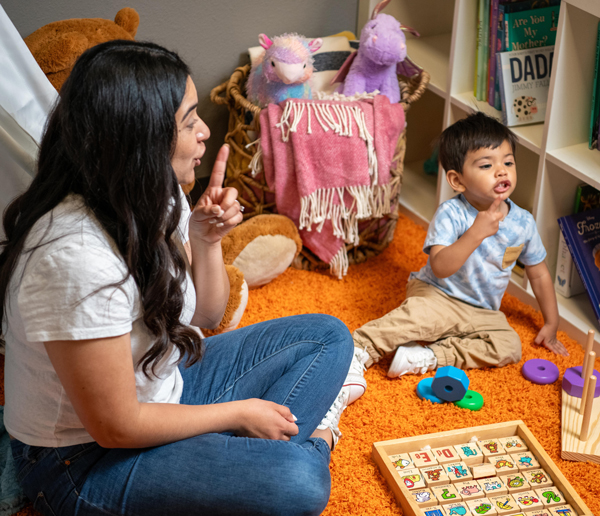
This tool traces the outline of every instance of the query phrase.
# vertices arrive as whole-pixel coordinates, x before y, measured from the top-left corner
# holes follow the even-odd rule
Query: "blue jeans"
[[[302,315],[265,322],[206,339],[206,351],[202,360],[188,368],[180,366],[184,381],[181,404],[211,404],[251,398],[261,398],[287,406],[298,419],[299,432],[290,442],[239,437],[228,434],[205,434],[159,447],[140,449],[105,449],[94,443],[56,448],[34,447],[13,439],[12,447],[20,483],[36,509],[46,515],[134,515],[153,516],[206,514],[210,515],[233,514],[320,514],[327,505],[331,483],[329,471],[330,449],[323,439],[310,437],[339,392],[352,360],[353,342],[347,327],[337,319],[324,315]]]

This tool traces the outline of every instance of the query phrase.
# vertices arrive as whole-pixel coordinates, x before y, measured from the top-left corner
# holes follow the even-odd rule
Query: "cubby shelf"
[[[440,96],[444,96],[447,89],[448,65],[451,36],[450,32],[443,34],[413,39],[412,38],[408,55],[414,62],[418,64],[430,73],[429,89]]]
[[[562,0],[545,123],[512,128],[519,138],[517,152],[518,184],[512,198],[520,206],[532,212],[548,254],[547,263],[554,278],[559,232],[557,218],[571,213],[577,185],[586,183],[600,189],[600,151],[588,149],[589,118],[596,46],[597,27],[600,20],[600,0]],[[475,71],[477,0],[392,0],[384,11],[421,33],[420,39],[407,35],[408,56],[431,74],[431,82],[426,93],[407,113],[408,128],[404,178],[400,203],[418,220],[425,224],[430,221],[438,205],[454,195],[446,182],[441,170],[438,178],[424,174],[423,163],[432,153],[432,143],[444,128],[475,110],[500,118],[500,113],[485,102],[477,101],[472,93]],[[585,293],[568,299],[557,294],[562,329],[582,344],[589,329],[596,330],[595,351],[600,354],[600,327]],[[513,273],[509,288],[510,293],[537,307],[534,295],[526,279]],[[378,0],[359,0],[359,29],[365,24]]]
[[[437,176],[427,175],[423,173],[423,160],[410,163],[405,163],[403,174],[403,180],[401,200],[401,204],[407,209],[412,212],[421,220],[427,222],[431,220],[437,207],[433,199],[435,199],[437,187]]]

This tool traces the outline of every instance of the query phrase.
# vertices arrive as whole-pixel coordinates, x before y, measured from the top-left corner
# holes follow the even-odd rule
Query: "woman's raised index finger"
[[[211,176],[208,187],[222,187],[225,176],[226,166],[230,148],[228,144],[224,144],[220,149],[217,155],[215,163],[212,171]]]

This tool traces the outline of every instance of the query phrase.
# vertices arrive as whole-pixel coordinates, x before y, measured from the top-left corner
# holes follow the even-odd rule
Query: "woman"
[[[328,461],[348,394],[340,390],[352,357],[352,339],[344,324],[330,316],[310,315],[275,320],[203,340],[196,327],[217,327],[226,306],[230,290],[222,259],[221,238],[242,219],[235,189],[221,187],[229,148],[220,149],[209,185],[191,216],[178,184],[191,183],[210,131],[195,112],[199,100],[187,66],[173,53],[150,43],[112,41],[87,50],[78,60],[49,119],[40,152],[38,172],[30,188],[10,205],[3,218],[6,237],[0,257],[0,314],[6,348],[5,417],[21,486],[44,515],[169,514],[319,514],[327,504],[330,486]]]

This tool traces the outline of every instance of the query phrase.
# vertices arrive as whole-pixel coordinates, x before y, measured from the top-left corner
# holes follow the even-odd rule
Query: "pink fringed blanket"
[[[279,104],[270,104],[260,114],[261,134],[260,141],[265,178],[270,189],[274,191],[278,212],[291,218],[299,229],[304,244],[323,261],[330,264],[331,272],[339,278],[346,274],[348,263],[345,244],[359,245],[358,221],[390,214],[398,192],[398,183],[390,183],[390,169],[398,138],[405,126],[404,110],[400,104],[391,104],[386,96],[377,95],[372,98],[357,100],[313,100],[291,99]]]

